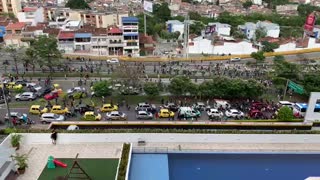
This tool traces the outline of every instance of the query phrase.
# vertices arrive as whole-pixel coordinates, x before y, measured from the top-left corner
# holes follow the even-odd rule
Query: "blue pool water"
[[[192,153],[174,153],[170,154],[162,154],[158,156],[154,154],[133,154],[130,172],[129,180],[303,180],[311,176],[316,176],[320,177],[320,154],[260,154],[222,153],[198,154]],[[147,178],[142,178],[146,175],[147,173]]]

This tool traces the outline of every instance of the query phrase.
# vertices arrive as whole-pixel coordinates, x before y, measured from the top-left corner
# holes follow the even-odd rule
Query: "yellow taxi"
[[[161,109],[158,114],[159,118],[165,118],[174,117],[174,112],[170,111],[167,109]]]
[[[55,89],[59,89],[60,87],[60,85],[58,84],[53,84],[53,86]]]
[[[66,114],[70,113],[67,107],[64,108],[60,105],[54,105],[51,110],[50,113],[61,114]]]
[[[48,111],[48,108],[45,107],[43,108],[42,109],[40,105],[32,105],[30,108],[29,113],[32,114],[36,115],[40,115],[44,113],[48,113],[49,109]]]
[[[92,111],[88,111],[87,113],[86,111],[83,117],[84,120],[91,121],[100,121],[101,119],[101,114],[95,113]]]
[[[118,111],[118,106],[109,104],[104,104],[100,109],[101,112],[105,112]]]
[[[6,86],[8,89],[19,90],[23,89],[23,85],[19,84],[15,84],[15,82],[10,82],[6,84]],[[0,87],[1,88],[4,86],[1,84]]]

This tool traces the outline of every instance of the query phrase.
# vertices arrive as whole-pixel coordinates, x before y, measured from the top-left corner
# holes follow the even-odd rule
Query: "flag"
[[[293,90],[293,92],[300,94],[303,94],[304,92],[304,88],[300,85],[290,80],[289,79],[288,86],[289,88]]]
[[[153,3],[148,1],[144,1],[144,10],[151,13],[153,12]]]

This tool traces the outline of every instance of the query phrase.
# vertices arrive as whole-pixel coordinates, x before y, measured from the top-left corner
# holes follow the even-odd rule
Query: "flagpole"
[[[284,90],[283,100],[285,100],[286,93],[288,88],[289,80],[287,78],[286,86]]]

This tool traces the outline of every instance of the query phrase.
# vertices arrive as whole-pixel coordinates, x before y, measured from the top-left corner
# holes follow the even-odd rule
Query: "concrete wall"
[[[320,121],[320,112],[314,112],[314,109],[317,102],[320,98],[320,92],[311,92],[311,94],[309,98],[308,106],[305,117],[304,121],[306,122],[315,121]]]
[[[110,133],[88,134],[82,133],[80,134],[76,133],[72,134],[69,133],[65,134],[58,134],[57,144],[70,144],[93,143],[118,142],[136,143],[140,140],[143,140],[147,142],[159,143],[163,142],[172,143],[178,142],[185,143],[191,143],[195,142],[199,143],[203,142],[204,143],[320,143],[320,135],[298,134],[300,135],[290,134],[172,134],[150,133],[132,133],[128,134],[124,133]],[[28,134],[23,134],[23,140],[22,144],[51,144],[50,133],[32,133]]]

